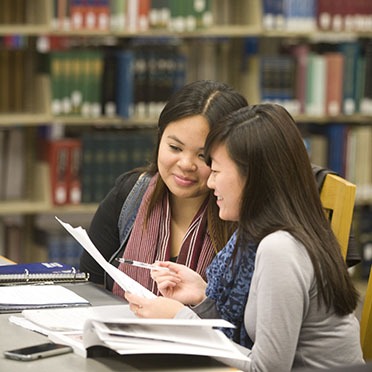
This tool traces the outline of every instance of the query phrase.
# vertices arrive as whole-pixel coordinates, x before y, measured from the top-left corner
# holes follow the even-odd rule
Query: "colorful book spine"
[[[342,101],[343,100],[342,108],[342,112],[346,115],[351,115],[355,113],[357,109],[356,104],[356,83],[358,71],[357,68],[357,64],[360,53],[360,46],[359,42],[355,41],[349,42],[343,42],[339,44],[339,49],[343,56],[344,60],[343,87],[342,89],[343,93]]]
[[[310,115],[321,116],[325,114],[325,105],[326,91],[324,83],[326,79],[326,65],[324,56],[313,52],[310,52],[308,58],[308,63],[306,85],[306,114]]]
[[[344,58],[341,52],[329,52],[324,55],[326,66],[326,114],[330,116],[336,116],[342,113],[343,91],[344,67]]]
[[[132,50],[124,50],[117,53],[117,82],[116,103],[118,115],[123,117],[128,118],[132,117],[133,113],[133,108],[134,100],[133,96],[134,78],[134,60],[135,56]]]

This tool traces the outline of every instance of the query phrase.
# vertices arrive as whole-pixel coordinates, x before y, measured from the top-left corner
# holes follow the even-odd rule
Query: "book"
[[[11,316],[10,321],[25,328],[34,330],[47,335],[51,341],[72,346],[75,353],[83,357],[94,356],[97,351],[110,353],[114,352],[121,355],[150,354],[175,354],[212,356],[236,358],[245,360],[248,358],[240,353],[234,344],[219,329],[226,327],[230,328],[235,326],[225,320],[221,319],[139,319],[131,311],[128,304],[119,304],[117,305],[81,307],[77,308],[45,309],[41,310],[35,309],[22,311],[22,316]]]
[[[81,140],[77,139],[71,139],[69,142],[69,168],[68,191],[68,204],[80,204],[82,191],[81,182]]]
[[[52,201],[54,205],[63,205],[68,203],[68,185],[69,163],[69,149],[67,145],[64,140],[56,140],[50,141],[47,145],[47,149],[46,158],[48,162],[50,171],[50,180],[52,195]]]
[[[317,7],[317,11],[316,16],[318,30],[327,31],[331,30],[332,26],[332,20],[334,13],[334,0],[318,0]]]
[[[310,50],[309,45],[303,43],[295,45],[292,49],[292,54],[296,60],[295,85],[295,95],[299,106],[298,109],[298,113],[301,114],[305,113],[306,107],[306,85],[307,75],[308,57]]]
[[[53,308],[73,306],[88,306],[90,305],[89,301],[78,295],[71,290],[60,285],[20,285],[4,286],[0,287],[0,313],[4,313],[19,312],[26,309],[32,309]]]
[[[4,265],[0,265],[0,285],[19,284],[31,284],[45,282],[54,282],[52,283],[86,281],[89,279],[89,274],[77,271],[73,266],[56,262],[34,262],[32,263],[16,264]]]
[[[305,113],[308,115],[321,116],[325,114],[326,87],[324,83],[326,79],[326,65],[324,56],[313,52],[310,52],[308,56],[308,63],[306,79],[306,104]]]
[[[347,126],[344,124],[333,123],[327,126],[328,144],[328,168],[336,172],[343,177],[345,176],[345,157],[346,155],[344,150],[346,145],[347,131]]]
[[[326,66],[326,108],[325,110],[327,115],[334,116],[341,114],[342,111],[343,95],[344,63],[344,58],[342,52],[328,52],[324,54]]]
[[[343,113],[347,115],[355,114],[356,110],[356,106],[355,97],[357,74],[358,74],[357,67],[357,63],[360,53],[360,46],[359,42],[355,41],[348,42],[343,42],[339,44],[339,50],[342,54],[344,58],[344,63],[343,86]]]
[[[116,82],[117,70],[117,59],[114,52],[107,50],[104,56],[102,77],[101,84],[101,99],[102,115],[109,117],[115,117],[117,113],[116,100],[116,88],[117,80]]]
[[[123,50],[118,52],[117,57],[117,81],[116,102],[117,112],[119,116],[126,118],[131,118],[133,111],[133,100],[134,72],[134,63],[135,57],[133,51],[129,50]]]
[[[109,354],[113,351],[120,355],[153,354],[176,354],[221,357],[243,360],[249,360],[227,337],[219,328],[228,327],[235,327],[230,323],[221,319],[130,319],[121,317],[116,319],[105,320],[101,319],[89,319],[84,323],[83,340],[84,347],[87,351],[87,356],[95,356],[97,351],[102,352],[106,350]]]
[[[4,178],[5,182],[4,191],[4,200],[19,200],[25,197],[26,177],[26,170],[25,163],[27,154],[25,150],[27,143],[22,128],[13,128],[9,131],[5,147],[6,147],[3,160],[5,161],[4,170]]]

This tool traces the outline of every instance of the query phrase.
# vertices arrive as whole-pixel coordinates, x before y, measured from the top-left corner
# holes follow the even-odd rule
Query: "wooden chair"
[[[370,272],[364,301],[360,323],[361,344],[364,358],[366,360],[372,360],[372,266]]]
[[[340,244],[343,257],[346,259],[349,238],[352,221],[355,199],[356,187],[355,185],[339,176],[332,174],[327,174],[320,192],[320,199],[330,221],[332,229]]]

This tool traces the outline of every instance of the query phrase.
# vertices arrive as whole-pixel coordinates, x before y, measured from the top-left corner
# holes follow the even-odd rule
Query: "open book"
[[[125,319],[121,318],[116,320],[100,320],[90,319],[85,324],[83,335],[83,344],[88,353],[88,356],[96,350],[107,349],[121,355],[146,354],[173,354],[194,355],[231,358],[245,360],[249,359],[241,353],[221,331],[213,327],[234,327],[229,323],[220,319],[142,319],[138,318],[134,319]]]
[[[222,332],[214,327],[235,327],[230,323],[221,319],[144,319],[136,318],[130,310],[128,304],[123,305],[93,306],[85,308],[73,308],[46,310],[27,310],[22,312],[24,318],[11,316],[11,322],[47,335],[51,341],[72,346],[76,354],[84,357],[94,355],[98,351],[100,355],[109,354],[113,352],[120,355],[153,354],[173,354],[192,355],[246,359]],[[27,326],[26,321],[31,322],[33,326]]]

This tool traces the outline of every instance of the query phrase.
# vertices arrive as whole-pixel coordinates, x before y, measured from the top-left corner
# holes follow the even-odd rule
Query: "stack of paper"
[[[91,305],[88,301],[72,291],[62,286],[56,285],[15,285],[13,286],[0,287],[0,313],[15,312],[25,309],[36,308],[44,308]]]
[[[173,354],[196,355],[230,358],[244,360],[248,360],[222,332],[214,327],[234,327],[230,323],[220,319],[120,319],[107,321],[90,319],[85,324],[83,335],[84,346],[89,352],[89,348],[99,346],[110,349],[121,355],[140,354]]]

